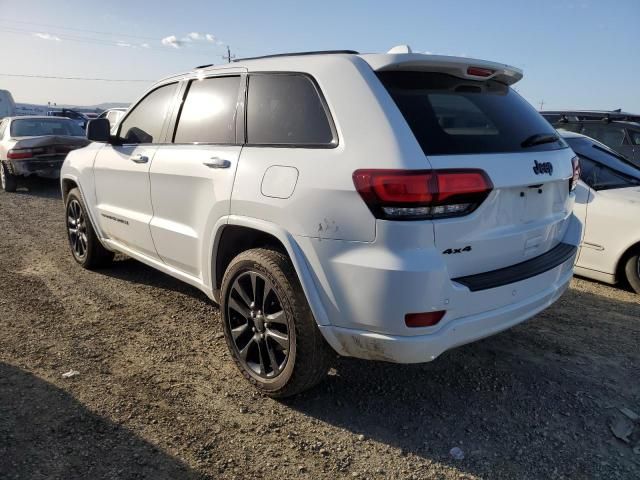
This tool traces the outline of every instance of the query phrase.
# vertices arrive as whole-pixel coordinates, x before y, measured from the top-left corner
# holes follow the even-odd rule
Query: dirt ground
[[[31,180],[28,191],[0,195],[0,479],[199,478],[283,478],[592,479],[640,479],[640,423],[625,425],[622,407],[640,414],[640,298],[623,289],[577,279],[559,303],[526,323],[494,337],[448,352],[430,364],[405,366],[338,358],[329,378],[317,388],[293,399],[278,402],[256,394],[237,372],[228,355],[219,323],[219,309],[196,290],[125,257],[106,270],[91,273],[76,266],[68,250],[57,183]],[[628,444],[613,436],[610,425],[618,421],[631,432]],[[464,451],[464,460],[450,457],[453,446]],[[61,377],[72,368],[80,373],[72,378]]]

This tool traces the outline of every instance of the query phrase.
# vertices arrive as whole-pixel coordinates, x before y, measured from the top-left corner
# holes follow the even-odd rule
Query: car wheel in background
[[[17,187],[17,177],[9,172],[8,167],[5,162],[0,161],[0,181],[2,189],[7,192],[15,192]]]
[[[634,252],[627,260],[625,266],[625,275],[627,280],[632,288],[635,292],[640,294],[640,252]]]
[[[221,314],[226,341],[235,362],[245,378],[264,394],[273,397],[287,397],[312,387],[323,379],[329,369],[332,353],[318,329],[293,267],[287,256],[276,251],[264,249],[252,249],[242,253],[232,260],[224,275],[221,291]]]
[[[86,269],[93,269],[108,265],[113,260],[114,253],[104,248],[94,230],[90,220],[86,212],[86,208],[78,189],[74,188],[68,193],[65,204],[67,232],[72,255],[76,261]]]

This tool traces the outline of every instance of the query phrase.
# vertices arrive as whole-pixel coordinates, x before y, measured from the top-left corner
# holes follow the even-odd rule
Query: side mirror
[[[110,130],[111,128],[109,120],[105,118],[98,118],[90,120],[87,124],[86,131],[87,139],[92,141],[101,142],[110,142]]]

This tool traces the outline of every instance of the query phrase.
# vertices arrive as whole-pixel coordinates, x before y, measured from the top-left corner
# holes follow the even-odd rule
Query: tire
[[[6,192],[15,192],[17,188],[17,176],[10,173],[8,167],[6,163],[0,160],[0,182],[2,189]]]
[[[75,188],[68,193],[65,202],[65,213],[67,234],[72,255],[75,261],[80,264],[83,268],[91,270],[109,265],[113,259],[114,253],[104,248],[96,234],[89,217],[86,212],[86,207],[79,190]]]
[[[640,252],[634,252],[626,261],[624,270],[626,278],[631,287],[635,292],[640,294]]]
[[[261,392],[273,398],[283,398],[297,394],[314,386],[325,377],[334,355],[319,331],[293,267],[287,256],[276,251],[264,249],[254,249],[243,252],[233,259],[225,272],[221,289],[221,315],[225,338],[233,359],[244,377]]]

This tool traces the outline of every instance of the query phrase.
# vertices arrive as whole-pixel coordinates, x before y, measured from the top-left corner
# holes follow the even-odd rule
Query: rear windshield
[[[85,136],[84,130],[73,121],[65,119],[50,118],[52,119],[21,119],[13,120],[11,124],[10,133],[11,137],[37,136],[52,135]]]
[[[543,143],[531,142],[532,138],[557,134],[551,125],[527,102],[508,86],[496,81],[475,81],[457,78],[446,74],[422,72],[379,72],[378,76],[405,118],[426,155],[472,154],[554,150],[568,147],[558,135],[557,140]]]

